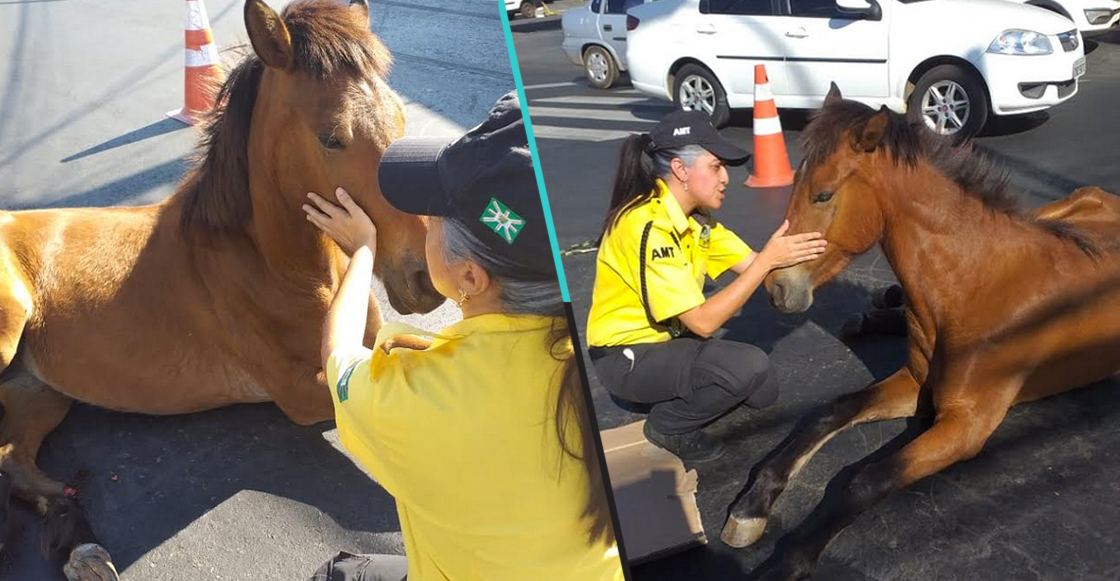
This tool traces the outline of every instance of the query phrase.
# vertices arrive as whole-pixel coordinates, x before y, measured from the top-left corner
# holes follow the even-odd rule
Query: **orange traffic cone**
[[[200,119],[201,115],[214,107],[215,90],[224,79],[224,74],[218,63],[218,52],[214,41],[203,0],[187,0],[185,35],[185,105],[180,109],[168,112],[168,116],[187,124],[192,125]]]
[[[750,187],[778,187],[793,184],[794,175],[789,162],[779,117],[771,91],[764,65],[758,64],[755,69],[754,118],[753,122],[754,146],[754,170],[745,183]]]

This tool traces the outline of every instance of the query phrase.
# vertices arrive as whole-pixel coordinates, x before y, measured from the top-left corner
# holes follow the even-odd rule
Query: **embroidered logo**
[[[689,135],[691,127],[679,127],[674,129],[673,134],[675,136]]]
[[[704,224],[701,229],[699,236],[699,245],[703,248],[708,248],[710,245],[711,229],[708,224]]]
[[[495,198],[492,198],[481,216],[480,221],[500,236],[508,243],[512,244],[526,223],[521,217]]]
[[[670,246],[665,247],[657,248],[652,250],[651,259],[670,258],[674,256],[674,248]]]
[[[345,402],[348,398],[348,384],[351,377],[359,362],[354,362],[344,371],[340,378],[336,389],[339,403]]]

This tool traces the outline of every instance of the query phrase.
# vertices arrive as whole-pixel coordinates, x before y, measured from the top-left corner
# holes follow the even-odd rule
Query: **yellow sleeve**
[[[349,384],[356,370],[364,361],[368,373],[368,363],[373,353],[368,348],[360,347],[337,348],[329,356],[325,370],[328,387],[331,391],[336,408],[341,403],[345,402],[349,396]]]
[[[717,278],[733,266],[739,263],[752,252],[751,248],[736,235],[721,224],[717,224],[711,230],[707,266],[707,274],[713,279]]]
[[[670,319],[704,303],[706,298],[676,238],[666,229],[652,222],[643,229],[640,244],[634,250],[642,257],[637,263],[638,272],[633,273],[639,287],[640,297],[648,316],[661,325]]]

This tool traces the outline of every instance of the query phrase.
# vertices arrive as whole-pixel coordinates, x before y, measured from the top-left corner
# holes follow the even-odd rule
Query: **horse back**
[[[1086,234],[1097,244],[1105,250],[1120,250],[1120,196],[1112,194],[1098,187],[1084,187],[1076,190],[1066,197],[1035,209],[1032,213],[1036,218],[1060,221],[1074,226]]]

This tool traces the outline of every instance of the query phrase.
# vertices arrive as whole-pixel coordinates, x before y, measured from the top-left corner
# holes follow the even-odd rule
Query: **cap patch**
[[[674,129],[673,134],[675,136],[690,135],[690,131],[691,127],[687,126],[683,127],[678,127]]]
[[[526,223],[521,217],[495,198],[491,198],[489,203],[480,217],[480,221],[501,237],[508,243],[512,244]]]

